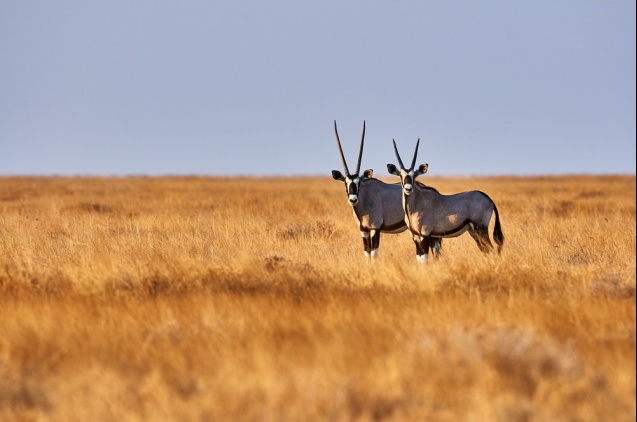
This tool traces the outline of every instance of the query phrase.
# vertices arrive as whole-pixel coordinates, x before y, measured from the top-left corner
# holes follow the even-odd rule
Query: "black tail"
[[[499,217],[499,213],[494,201],[486,194],[483,192],[477,191],[482,194],[489,199],[489,200],[493,205],[496,218],[494,230],[493,235],[494,240],[498,247],[498,255],[501,251],[503,246],[504,240],[504,235],[502,231]],[[488,228],[487,233],[488,235]]]
[[[504,240],[504,236],[502,231],[500,222],[499,215],[496,205],[493,202],[495,215],[496,216],[495,225],[493,235],[494,240],[498,246],[498,253],[500,253],[502,249]]]

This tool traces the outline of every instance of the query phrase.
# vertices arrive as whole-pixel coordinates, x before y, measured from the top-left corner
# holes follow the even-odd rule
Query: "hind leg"
[[[493,248],[492,244],[490,240],[488,230],[488,226],[479,225],[475,225],[471,224],[470,226],[469,233],[476,242],[480,250],[484,253],[489,253]]]
[[[431,237],[429,239],[429,244],[428,246],[432,251],[436,260],[439,259],[440,255],[441,243],[441,238],[437,238]]]

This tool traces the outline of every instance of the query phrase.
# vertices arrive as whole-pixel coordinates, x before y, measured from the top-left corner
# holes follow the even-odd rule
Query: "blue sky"
[[[411,1],[239,1],[27,1],[0,2],[0,174],[65,175],[324,175],[341,168],[332,125],[336,119],[347,158],[354,168],[363,120],[368,124],[362,168],[373,168],[376,175],[387,175],[386,163],[395,161],[391,141],[394,137],[404,155],[410,155],[417,138],[422,139],[418,162],[428,162],[430,175],[512,175],[591,173],[635,174],[636,100],[635,1]]]

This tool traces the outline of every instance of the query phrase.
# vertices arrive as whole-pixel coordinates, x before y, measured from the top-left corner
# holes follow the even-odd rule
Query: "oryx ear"
[[[395,165],[390,163],[391,164],[387,164],[387,169],[389,173],[393,175],[400,176],[400,172],[399,171]]]
[[[372,178],[373,174],[373,169],[368,169],[363,172],[363,178]]]
[[[425,164],[421,164],[418,168],[418,172],[421,174],[423,174],[427,173],[428,169],[428,165],[426,162]]]
[[[342,181],[346,180],[345,179],[341,172],[337,170],[333,170],[332,172],[332,176],[334,180]]]

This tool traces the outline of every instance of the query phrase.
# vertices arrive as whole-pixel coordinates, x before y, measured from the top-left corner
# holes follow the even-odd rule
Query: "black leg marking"
[[[379,248],[380,238],[380,234],[381,234],[380,230],[376,230],[374,234],[371,238],[371,249],[374,250],[378,249]]]
[[[423,254],[422,247],[422,243],[418,240],[414,239],[414,241],[416,248],[416,253],[417,257]]]
[[[370,256],[371,255],[372,247],[372,239],[370,235],[370,232],[366,230],[361,230],[361,234],[364,246],[366,256]]]
[[[427,263],[428,259],[428,255],[430,246],[433,242],[433,238],[429,236],[423,236],[421,241],[421,245],[420,247],[422,252],[421,256],[422,254],[421,262]]]
[[[365,253],[369,253],[368,244],[367,238],[363,237],[362,236],[363,246],[364,244],[364,249]]]
[[[427,236],[422,237],[418,235],[412,235],[412,237],[416,246],[416,252],[417,260],[421,262],[427,262],[428,255],[431,239],[431,237]]]

